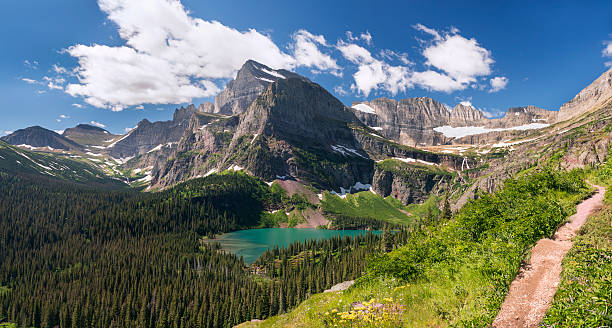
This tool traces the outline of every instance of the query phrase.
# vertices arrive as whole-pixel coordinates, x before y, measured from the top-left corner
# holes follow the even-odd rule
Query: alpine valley
[[[289,70],[278,70],[249,59],[212,102],[178,108],[170,121],[151,122],[145,119],[124,135],[115,135],[101,128],[83,123],[59,133],[37,126],[20,129],[0,139],[0,321],[23,327],[267,327],[491,327],[514,280],[538,240],[551,236],[595,189],[590,185],[609,186],[612,167],[609,157],[612,137],[612,68],[555,112],[519,102],[500,118],[490,119],[472,105],[459,103],[453,109],[429,97],[357,101],[347,106],[318,84]],[[544,321],[550,327],[610,325],[610,205],[608,196],[586,234],[599,231],[600,240],[578,241],[568,256],[579,257],[582,251],[590,253],[590,267],[573,268],[565,261],[560,288]],[[326,238],[298,240],[284,247],[271,246],[250,264],[228,250],[226,233],[259,228],[350,230],[376,231],[343,237],[332,233]],[[572,278],[583,288],[578,296],[572,296]],[[581,313],[584,325],[575,324],[571,308]]]

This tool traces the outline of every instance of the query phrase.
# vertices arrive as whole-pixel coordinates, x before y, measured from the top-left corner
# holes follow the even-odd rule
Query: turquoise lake
[[[223,250],[242,256],[246,264],[251,264],[263,253],[274,246],[281,247],[285,247],[296,241],[301,242],[311,239],[327,239],[336,236],[353,236],[362,235],[368,233],[380,234],[380,231],[355,230],[333,230],[317,229],[295,228],[268,228],[264,229],[256,229],[242,230],[223,234],[210,241],[220,243]]]

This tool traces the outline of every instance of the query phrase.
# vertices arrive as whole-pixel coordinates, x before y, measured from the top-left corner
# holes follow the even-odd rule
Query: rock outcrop
[[[558,121],[565,121],[578,116],[595,109],[598,106],[610,101],[612,96],[612,68],[609,69],[587,87],[578,93],[573,99],[561,106],[558,117]]]
[[[216,96],[213,112],[228,115],[240,114],[246,110],[257,96],[261,93],[272,83],[280,79],[295,78],[306,80],[306,78],[286,70],[275,70],[265,65],[249,60],[242,67],[238,72],[236,78],[228,83],[225,89]]]
[[[225,167],[235,163],[257,176],[270,180],[278,176],[288,176],[310,182],[322,188],[329,189],[352,186],[358,181],[370,181],[373,172],[372,162],[355,138],[351,125],[361,125],[356,116],[338,100],[317,84],[301,79],[277,79],[251,105],[243,115],[224,159]]]
[[[372,189],[378,194],[384,197],[391,196],[402,201],[403,204],[422,203],[433,194],[439,194],[448,188],[451,182],[456,177],[448,172],[436,169],[430,169],[425,165],[422,166],[410,165],[397,160],[387,160],[382,163],[376,164],[372,182]]]
[[[508,128],[534,123],[545,124],[555,123],[557,112],[550,111],[533,106],[510,108],[504,117],[496,119],[486,118],[483,112],[468,104],[459,104],[449,111],[444,105],[430,98],[422,97],[419,98],[410,98],[398,101],[386,98],[380,98],[368,102],[354,103],[352,108],[358,118],[366,125],[377,131],[377,133],[386,138],[407,146],[427,146],[465,142],[474,139],[480,142],[496,142],[496,137],[501,133],[475,135],[476,137],[462,139],[449,137],[439,132],[434,131],[434,128],[446,126],[459,127]]]
[[[365,124],[376,130],[381,136],[404,145],[416,146],[437,144],[445,142],[446,138],[439,133],[433,131],[433,128],[447,124],[450,114],[444,105],[430,98],[424,97],[418,98],[409,98],[398,101],[393,99],[383,98],[376,99],[368,102],[353,104],[352,108],[356,116]]]
[[[108,152],[112,157],[119,158],[126,158],[144,154],[150,151],[156,147],[166,145],[171,146],[179,141],[185,132],[191,117],[195,112],[195,105],[189,105],[189,107],[176,109],[173,116],[173,119],[169,121],[151,122],[146,119],[139,122],[136,128],[132,130],[126,135],[109,145]]]

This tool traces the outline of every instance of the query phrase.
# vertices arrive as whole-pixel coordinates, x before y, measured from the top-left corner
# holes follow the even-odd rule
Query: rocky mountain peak
[[[200,112],[209,113],[213,113],[215,108],[214,103],[210,102],[205,102],[201,104],[198,107],[197,111]]]
[[[558,117],[558,121],[564,121],[580,115],[589,111],[595,107],[603,104],[609,101],[612,97],[612,68],[604,73],[592,83],[577,94],[573,99],[561,106]]]
[[[272,83],[280,79],[297,78],[305,81],[309,80],[297,74],[283,69],[275,70],[265,65],[249,59],[238,72],[235,79],[229,82],[224,90],[215,98],[214,113],[219,113],[227,115],[233,115],[243,113],[257,96],[261,93]]]
[[[79,150],[83,147],[75,142],[55,132],[39,126],[34,126],[18,130],[8,135],[1,138],[0,139],[12,145],[26,145],[32,147],[49,147],[53,149],[70,150]]]
[[[479,110],[470,104],[464,104],[460,103],[455,106],[450,113],[449,123],[453,126],[465,126],[474,125],[474,123],[481,122],[485,117],[482,111]]]

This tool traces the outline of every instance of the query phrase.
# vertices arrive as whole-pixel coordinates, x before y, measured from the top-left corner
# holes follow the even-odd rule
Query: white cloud
[[[39,82],[33,79],[25,78],[21,78],[21,80],[29,84],[35,84]]]
[[[66,74],[67,72],[66,68],[63,67],[59,65],[55,64],[52,67],[53,70],[58,74]]]
[[[437,91],[449,93],[457,90],[461,90],[465,88],[465,85],[447,75],[435,71],[430,70],[422,72],[414,72],[412,75],[412,79],[414,83],[418,85],[424,89],[432,91]]]
[[[358,65],[358,70],[353,76],[355,83],[350,89],[356,90],[367,97],[372,90],[382,89],[395,95],[400,91],[404,91],[413,86],[408,69],[402,66],[393,66],[381,60],[375,58],[371,55],[370,51],[358,45],[339,41],[337,47],[346,59],[353,63]]]
[[[347,31],[348,41],[339,41],[337,47],[345,58],[358,66],[357,72],[353,75],[355,82],[351,88],[367,96],[374,90],[384,90],[394,95],[398,92],[402,92],[416,85],[426,90],[450,93],[459,90],[463,90],[471,86],[476,89],[483,90],[486,86],[478,84],[478,78],[490,75],[493,62],[490,51],[480,46],[475,39],[468,39],[458,34],[459,30],[451,27],[450,32],[440,32],[417,23],[414,28],[432,36],[433,40],[427,43],[422,52],[426,60],[425,65],[431,67],[424,71],[414,71],[410,68],[415,64],[404,54],[395,52],[391,50],[383,50],[379,52],[378,58],[375,58],[369,50],[354,43],[347,42],[359,40]],[[388,62],[398,60],[403,64],[395,66]],[[501,82],[498,78],[495,82],[499,88]]]
[[[25,66],[30,69],[37,69],[39,64],[38,61],[34,60],[35,61],[25,60],[24,61],[24,66]]]
[[[372,37],[368,30],[366,32],[361,34],[360,37],[360,39],[364,40],[366,43],[366,44],[371,45],[372,41]]]
[[[424,25],[419,23],[413,26],[415,29],[426,33],[429,34],[434,37],[435,40],[442,40],[442,38],[440,34],[434,29],[429,28]]]
[[[61,119],[57,118],[59,119],[56,119],[57,122],[61,122]]]
[[[124,129],[125,133],[128,133],[138,127],[136,126],[132,127],[127,127]]]
[[[474,107],[473,106],[470,100],[463,100],[465,101],[461,101],[460,104],[464,106],[470,107]]]
[[[99,6],[118,27],[120,36],[125,42],[125,46],[113,47],[102,45],[76,45],[66,50],[69,54],[78,59],[79,65],[75,72],[80,82],[68,85],[66,91],[71,95],[84,97],[86,102],[94,106],[121,110],[127,107],[144,103],[159,104],[188,102],[195,97],[209,97],[219,92],[219,88],[213,83],[214,79],[234,77],[236,72],[249,58],[272,67],[291,69],[297,66],[305,65],[320,69],[333,69],[337,68],[334,59],[319,52],[313,52],[312,44],[322,44],[322,37],[298,32],[300,44],[294,44],[298,54],[315,53],[318,57],[297,59],[281,50],[269,37],[253,29],[239,31],[218,22],[191,17],[178,0],[150,0],[144,5],[139,1],[117,0],[98,0]]]
[[[47,87],[52,90],[54,89],[57,90],[63,90],[63,87],[60,85],[56,84],[53,82],[48,82]]]
[[[144,107],[143,105],[139,105],[134,108],[140,110],[145,108]]]
[[[328,71],[335,75],[340,75],[340,69],[335,60],[330,55],[322,53],[319,49],[318,45],[327,46],[325,38],[321,35],[314,35],[307,31],[302,29],[292,35],[293,43],[291,46],[296,63],[299,66],[314,68],[321,71]]]
[[[492,109],[482,110],[484,116],[488,118],[494,118],[503,116],[506,112],[503,110],[498,109],[494,108],[490,108]]]
[[[335,93],[340,96],[344,96],[348,95],[348,91],[345,90],[343,86],[338,85],[333,88],[334,93]]]
[[[85,106],[81,104],[75,103],[74,103],[71,105],[77,108],[84,108]]]
[[[8,135],[13,133],[15,131],[5,130],[4,130],[2,134],[3,135]]]
[[[602,51],[602,56],[607,57],[612,57],[612,40],[607,40],[609,41],[604,41],[603,43],[605,47],[604,48]]]
[[[64,114],[61,114],[59,117],[63,119],[65,119],[70,118],[70,117]]]
[[[446,34],[442,36],[439,34],[434,35],[434,41],[422,51],[423,56],[427,59],[426,64],[443,71],[449,76],[462,84],[467,84],[475,82],[477,77],[482,76],[488,76],[491,72],[491,66],[494,62],[490,51],[480,46],[475,39],[469,39],[457,34]],[[422,26],[417,28],[422,30],[427,27]]]
[[[107,127],[103,124],[99,122],[95,121],[91,120],[93,121],[90,121],[90,124],[94,126],[101,127],[99,128],[104,128]]]
[[[505,89],[509,81],[506,77],[501,76],[499,77],[495,77],[491,79],[490,80],[491,90],[490,88],[489,92],[497,92],[501,90]]]

